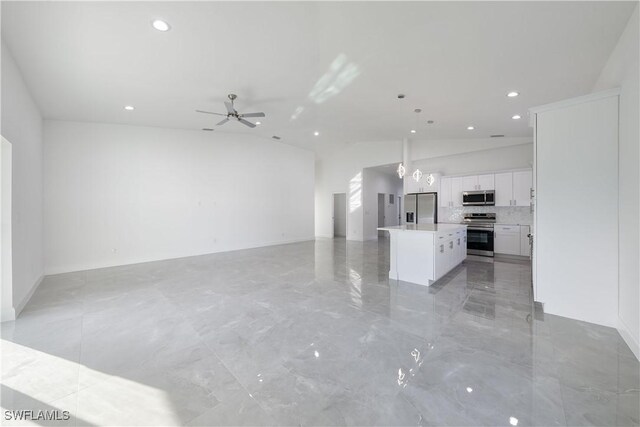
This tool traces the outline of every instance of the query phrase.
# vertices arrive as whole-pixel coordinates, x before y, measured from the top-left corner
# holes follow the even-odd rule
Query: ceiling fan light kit
[[[266,117],[264,112],[246,113],[242,114],[238,112],[235,108],[234,102],[237,98],[237,94],[229,94],[228,97],[230,102],[226,101],[224,102],[227,112],[226,114],[222,113],[218,113],[200,110],[196,110],[196,112],[222,116],[226,117],[215,125],[218,126],[222,125],[233,119],[234,119],[246,126],[254,129],[257,125],[245,119],[245,118],[262,117]]]

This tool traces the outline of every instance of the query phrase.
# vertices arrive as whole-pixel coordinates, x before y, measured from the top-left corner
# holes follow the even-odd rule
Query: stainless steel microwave
[[[485,190],[483,191],[467,191],[462,193],[462,206],[495,206],[495,192],[492,190]]]

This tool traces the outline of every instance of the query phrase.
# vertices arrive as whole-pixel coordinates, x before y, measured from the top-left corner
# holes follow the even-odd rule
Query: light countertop
[[[406,231],[434,233],[457,230],[461,229],[465,229],[467,226],[463,224],[451,224],[439,223],[437,224],[412,224],[397,226],[381,227],[377,228],[378,230],[393,231]]]

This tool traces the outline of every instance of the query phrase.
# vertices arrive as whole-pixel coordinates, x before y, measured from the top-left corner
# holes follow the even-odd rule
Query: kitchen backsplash
[[[496,213],[497,223],[508,224],[532,225],[533,221],[533,216],[529,207],[506,207],[484,206],[463,206],[465,207],[444,208],[440,207],[438,210],[438,222],[443,223],[458,223],[462,222],[465,213]]]

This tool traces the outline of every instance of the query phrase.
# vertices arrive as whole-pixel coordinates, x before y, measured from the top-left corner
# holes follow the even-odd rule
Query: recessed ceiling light
[[[519,115],[515,115],[511,117],[513,118],[511,119],[517,120],[521,118],[521,116]]]
[[[516,97],[520,94],[519,93],[515,91],[510,91],[512,92],[507,93],[507,97]]]
[[[132,106],[128,105],[124,107],[125,110],[130,111],[134,110],[135,108]]]
[[[156,30],[164,32],[169,31],[171,27],[168,23],[162,20],[157,19],[153,21],[152,20],[152,25]]]
[[[413,134],[417,133],[416,132],[415,128],[414,130],[413,128],[410,132]]]
[[[473,130],[476,128],[473,126],[469,126],[468,125],[467,130]]]
[[[314,134],[314,136],[318,136],[321,134],[317,131],[315,131]]]
[[[261,123],[262,122],[258,121],[254,124],[259,125],[261,125]]]

